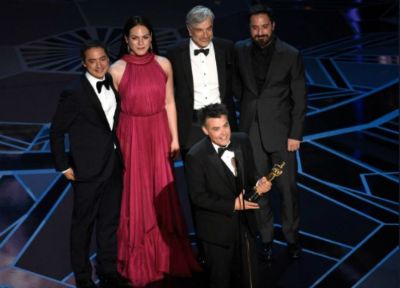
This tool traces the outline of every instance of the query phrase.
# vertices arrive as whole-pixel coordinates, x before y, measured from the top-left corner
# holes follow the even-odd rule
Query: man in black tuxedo
[[[250,142],[244,133],[231,134],[227,110],[223,104],[213,104],[205,107],[201,110],[200,119],[204,133],[208,136],[201,140],[191,148],[186,157],[186,170],[189,193],[194,209],[194,215],[196,222],[197,235],[203,245],[210,278],[210,288],[257,287],[257,267],[254,246],[254,235],[256,231],[255,218],[252,210],[260,208],[258,204],[245,200],[246,196],[253,194],[253,187],[257,185],[259,193],[265,193],[270,189],[271,183],[264,177],[258,180]],[[240,276],[241,279],[234,279]]]
[[[86,42],[81,51],[82,62],[86,70],[80,79],[62,92],[58,106],[51,125],[50,134],[51,150],[54,156],[56,169],[62,172],[67,179],[71,181],[73,188],[73,210],[70,240],[71,264],[78,288],[92,288],[97,287],[91,279],[92,271],[89,259],[89,247],[93,229],[96,224],[97,264],[96,269],[100,279],[100,286],[106,288],[119,287],[122,282],[117,273],[116,256],[117,247],[116,232],[118,226],[122,186],[122,163],[115,131],[119,110],[119,102],[118,95],[113,86],[111,77],[107,72],[109,65],[109,59],[106,49],[102,43],[96,41]],[[65,153],[64,134],[68,134],[70,153]]]
[[[192,145],[205,136],[201,130],[201,124],[198,118],[198,111],[207,105],[215,103],[224,103],[228,109],[229,113],[229,121],[232,129],[237,130],[236,117],[232,93],[232,79],[234,64],[234,47],[232,42],[227,40],[217,38],[213,38],[213,26],[214,14],[209,8],[199,5],[191,9],[186,16],[186,24],[190,37],[176,44],[168,49],[167,56],[171,62],[173,68],[174,76],[175,99],[177,112],[179,140],[183,159],[185,155]]]
[[[249,134],[255,157],[257,169],[263,174],[267,173],[273,165],[285,160],[286,164],[282,175],[276,179],[276,188],[281,192],[282,206],[282,230],[288,244],[289,252],[292,258],[298,258],[300,254],[299,238],[298,234],[300,218],[299,213],[299,197],[296,185],[296,177],[297,171],[295,153],[300,146],[306,109],[306,90],[303,60],[298,50],[274,36],[275,22],[270,8],[261,3],[250,8],[249,18],[251,38],[236,43],[235,47],[237,66],[235,94],[239,96],[240,110],[240,130]],[[266,195],[259,202],[261,209],[256,213],[264,248],[264,254],[267,260],[272,259],[273,219],[270,203],[270,195]]]

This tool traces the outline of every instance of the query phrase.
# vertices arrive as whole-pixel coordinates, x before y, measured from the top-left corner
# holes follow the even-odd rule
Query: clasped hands
[[[234,209],[235,211],[239,210],[258,209],[260,208],[258,203],[247,201],[247,200],[243,198],[243,192],[241,192],[235,199],[235,204]],[[257,190],[259,194],[263,194],[267,192],[271,189],[272,183],[265,178],[267,177],[263,177],[258,180],[256,184]]]

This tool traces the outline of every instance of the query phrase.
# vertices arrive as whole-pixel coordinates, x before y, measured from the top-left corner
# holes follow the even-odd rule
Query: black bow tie
[[[204,53],[205,56],[207,56],[209,52],[209,51],[208,47],[207,49],[202,48],[200,49],[194,49],[194,55],[196,56],[201,53]]]
[[[223,157],[221,156],[225,153],[224,152],[228,150],[229,151],[233,150],[232,149],[232,147],[231,142],[230,144],[224,147],[219,147],[218,150],[218,156],[221,157]]]
[[[96,86],[98,93],[101,93],[102,88],[103,84],[108,91],[110,87],[110,80],[106,78],[104,81],[98,81],[96,84]]]

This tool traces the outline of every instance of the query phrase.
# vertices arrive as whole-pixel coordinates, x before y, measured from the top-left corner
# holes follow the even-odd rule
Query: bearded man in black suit
[[[92,279],[92,271],[89,256],[90,241],[95,224],[96,226],[96,242],[97,246],[96,269],[102,288],[124,287],[126,283],[118,276],[116,258],[117,253],[116,231],[118,227],[122,186],[122,161],[118,143],[115,132],[119,111],[119,97],[112,84],[111,76],[107,73],[109,66],[109,58],[105,46],[97,41],[91,41],[84,44],[81,51],[82,62],[86,70],[80,79],[65,89],[61,94],[59,103],[50,128],[50,134],[51,150],[54,156],[56,169],[62,172],[67,179],[71,181],[73,188],[73,210],[70,239],[71,264],[77,288],[97,288]],[[64,135],[68,135],[70,153],[65,153]]]
[[[306,95],[305,74],[302,56],[298,50],[275,36],[275,23],[271,8],[262,4],[258,4],[250,8],[249,18],[251,38],[239,42],[235,44],[237,76],[235,83],[235,91],[240,107],[240,131],[248,133],[255,155],[257,169],[263,174],[268,172],[272,166],[285,160],[286,164],[282,175],[276,179],[276,187],[280,194],[282,201],[281,209],[282,231],[286,239],[291,257],[295,259],[300,257],[299,235],[298,235],[300,219],[299,212],[299,196],[296,184],[297,171],[295,153],[300,147],[306,108]],[[273,226],[273,218],[269,194],[259,200],[260,208],[257,213],[257,217],[266,260],[271,260],[272,256]]]
[[[190,198],[193,204],[197,235],[203,245],[210,281],[210,288],[257,287],[257,264],[254,246],[254,237],[257,232],[254,211],[259,208],[258,204],[246,200],[247,196],[253,194],[253,187],[257,185],[259,193],[264,193],[270,190],[271,184],[265,177],[259,178],[256,171],[250,142],[244,133],[231,133],[228,118],[228,112],[223,104],[213,104],[205,107],[201,110],[200,117],[203,131],[207,136],[194,145],[187,154],[185,165]]]

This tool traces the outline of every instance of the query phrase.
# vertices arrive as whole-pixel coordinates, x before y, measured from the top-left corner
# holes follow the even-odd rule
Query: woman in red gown
[[[120,222],[117,235],[118,241],[118,269],[121,275],[125,277],[135,286],[143,286],[163,278],[165,274],[177,276],[191,276],[192,271],[200,269],[192,253],[175,186],[172,168],[172,160],[179,151],[176,111],[173,90],[173,78],[171,64],[166,58],[153,54],[151,50],[153,31],[148,22],[139,16],[128,19],[123,32],[123,46],[120,50],[125,50],[125,54],[109,69],[121,98],[121,110],[117,132],[125,165]]]

